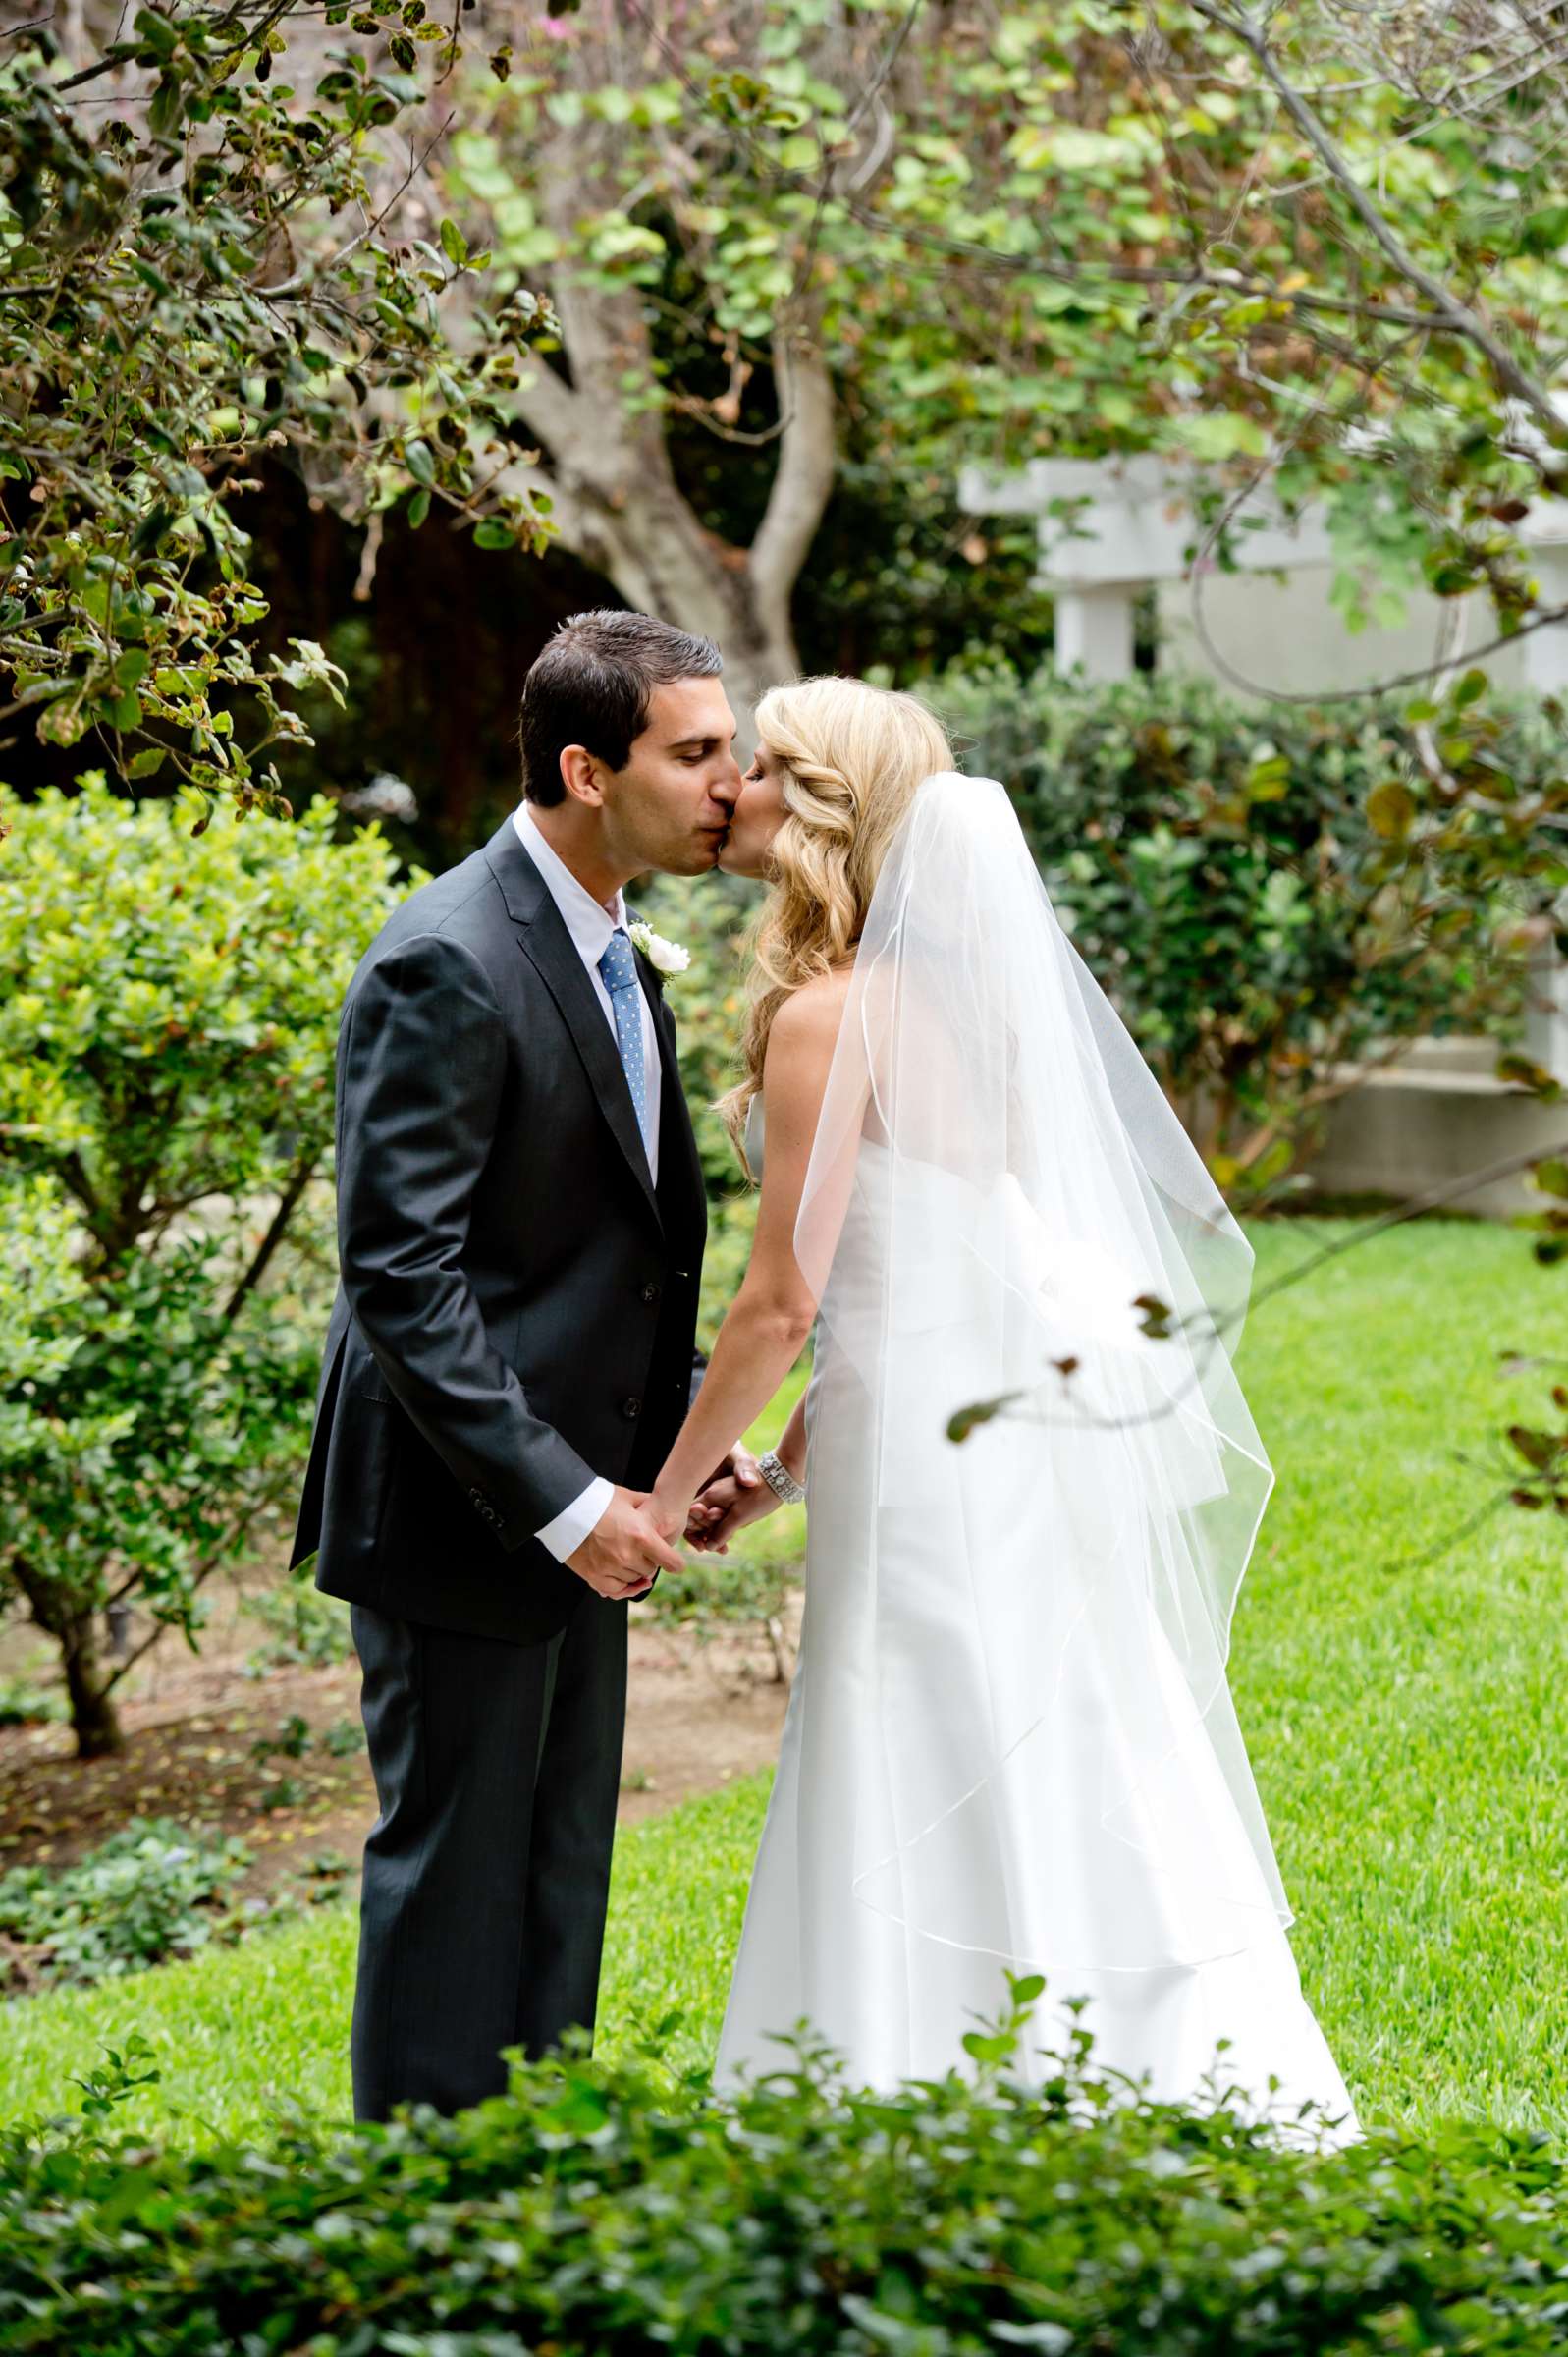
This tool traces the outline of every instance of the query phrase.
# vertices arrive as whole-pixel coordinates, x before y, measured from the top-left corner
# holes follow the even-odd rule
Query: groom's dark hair
[[[624,768],[634,740],[646,726],[650,691],[655,685],[686,678],[719,676],[723,667],[719,649],[707,638],[686,632],[636,610],[603,609],[574,614],[564,621],[526,673],[521,695],[518,730],[524,796],[542,806],[558,804],[565,795],[559,760],[564,747],[577,742],[614,771]]]

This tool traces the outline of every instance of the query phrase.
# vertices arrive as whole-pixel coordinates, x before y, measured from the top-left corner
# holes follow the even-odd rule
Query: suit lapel
[[[624,1070],[615,1041],[581,959],[539,870],[524,849],[509,816],[486,846],[485,856],[499,884],[521,948],[549,991],[570,1034],[600,1108],[655,1219],[664,1225]],[[653,1018],[661,1041],[661,1068],[667,1082],[670,1069],[658,1008]]]

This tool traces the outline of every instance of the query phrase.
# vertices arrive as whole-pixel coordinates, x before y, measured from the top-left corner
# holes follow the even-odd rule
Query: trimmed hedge
[[[1568,2339],[1568,2222],[1562,2159],[1543,2138],[1458,2128],[1426,2146],[1384,2130],[1342,2152],[1312,2150],[1239,2114],[1159,2107],[1098,2078],[1086,2033],[1044,2089],[1013,2082],[1006,2033],[974,2041],[981,2071],[881,2098],[849,2089],[825,2056],[802,2044],[779,2076],[718,2103],[699,2076],[676,2081],[650,2056],[612,2071],[577,2056],[514,2074],[510,2093],[450,2121],[421,2109],[383,2129],[285,2120],[266,2149],[227,2146],[192,2158],[60,2123],[0,2143],[0,2345],[10,2352],[325,2357],[570,2357],[626,2352],[887,2352],[925,2357],[1003,2350],[1290,2357],[1306,2352],[1547,2351]],[[111,2071],[86,2109],[112,2109]]]

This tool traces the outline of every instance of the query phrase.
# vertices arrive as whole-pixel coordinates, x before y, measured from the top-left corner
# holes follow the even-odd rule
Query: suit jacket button
[[[646,1303],[652,1303],[659,1298],[661,1288],[658,1283],[650,1280],[644,1284],[641,1289],[641,1298]]]
[[[629,1397],[622,1402],[622,1413],[629,1420],[634,1420],[640,1416],[642,1407],[642,1400],[636,1397]]]

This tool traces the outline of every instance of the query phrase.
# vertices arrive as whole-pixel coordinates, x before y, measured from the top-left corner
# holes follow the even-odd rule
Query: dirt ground
[[[135,1816],[161,1817],[243,1837],[253,1853],[235,1895],[259,1896],[281,1882],[357,1875],[363,1838],[377,1815],[374,1788],[362,1741],[336,1757],[319,1740],[330,1727],[359,1729],[357,1662],[320,1668],[284,1667],[246,1675],[245,1657],[267,1642],[266,1626],[243,1609],[245,1598],[284,1575],[281,1550],[276,1563],[261,1562],[210,1592],[212,1617],[194,1654],[178,1634],[168,1633],[115,1689],[127,1741],[123,1754],[83,1764],[75,1759],[70,1729],[57,1724],[0,1727],[0,1872],[22,1863],[69,1864]],[[620,1822],[629,1824],[755,1770],[775,1759],[787,1696],[764,1632],[723,1629],[706,1638],[657,1622],[646,1606],[631,1606],[630,1681]],[[25,1623],[0,1634],[0,1674],[49,1681],[52,1647]],[[311,1738],[299,1757],[254,1751],[296,1716],[307,1723]]]

